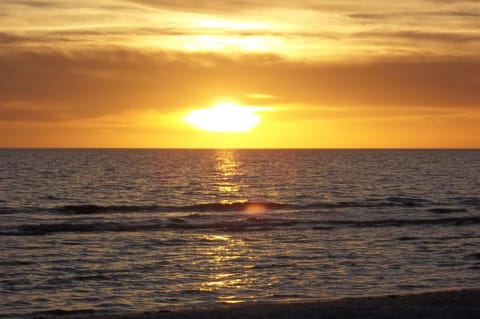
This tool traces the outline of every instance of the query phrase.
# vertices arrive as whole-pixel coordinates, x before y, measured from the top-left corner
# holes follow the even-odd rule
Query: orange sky
[[[208,1],[147,0],[141,1],[102,0],[3,0],[0,4],[0,147],[152,147],[341,148],[480,147],[480,1],[421,0],[389,1],[326,0],[268,1],[264,0]],[[259,109],[260,124],[249,132],[225,133],[200,131],[181,120],[189,111],[229,101]]]

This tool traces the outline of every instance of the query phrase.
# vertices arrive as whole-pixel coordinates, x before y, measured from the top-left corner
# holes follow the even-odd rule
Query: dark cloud
[[[361,13],[355,13],[347,14],[347,16],[354,19],[373,20],[382,20],[394,18],[408,18],[435,17],[439,17],[443,18],[448,17],[473,18],[477,18],[480,17],[480,12],[456,11],[431,11],[429,12],[406,12],[384,13],[367,13],[369,12]]]
[[[26,40],[24,37],[11,33],[0,32],[0,45],[13,44],[22,43],[20,42],[25,42]]]
[[[151,37],[197,35],[208,35],[241,37],[264,36],[269,36],[289,38],[307,38],[311,41],[322,40],[332,40],[336,41],[345,40],[364,41],[365,44],[378,45],[384,44],[396,48],[402,48],[402,41],[406,48],[411,48],[411,42],[436,43],[443,46],[465,45],[480,44],[480,33],[450,32],[397,31],[390,32],[382,31],[359,32],[348,34],[329,32],[278,32],[267,30],[214,30],[163,28],[140,28],[134,29],[108,28],[94,30],[88,29],[65,30],[59,31],[44,31],[17,33],[0,32],[0,46],[31,45],[43,46],[47,44],[52,47],[59,43],[76,43],[86,45],[90,43],[95,44],[100,39],[107,39],[114,42],[123,39],[127,42],[133,32],[138,38],[142,36]]]
[[[313,104],[324,105],[338,105],[351,106],[362,105],[384,107],[397,105],[402,106],[461,107],[465,106],[474,107],[478,106],[480,95],[478,76],[480,72],[480,60],[449,59],[434,61],[419,58],[417,59],[374,61],[367,63],[302,65],[295,68],[290,66],[274,70],[270,73],[273,78],[282,79],[277,85],[274,93],[297,98]]]
[[[65,117],[62,113],[45,106],[45,110],[32,109],[28,109],[0,104],[0,120],[13,122],[18,121],[37,121],[35,122],[58,120],[65,119]]]
[[[131,39],[133,33],[137,38],[142,36],[151,37],[198,35],[221,36],[247,37],[258,36],[295,37],[303,37],[334,40],[342,37],[338,34],[325,32],[320,33],[300,32],[278,32],[271,30],[226,30],[222,29],[214,30],[209,30],[194,28],[189,29],[171,28],[149,28],[139,27],[134,29],[117,27],[118,28],[81,29],[65,30],[18,32],[14,33],[4,32],[0,32],[0,47],[5,44],[6,46],[31,44],[32,45],[43,46],[47,45],[52,46],[59,43],[98,43],[99,39],[107,41],[113,41],[124,38],[127,41]]]
[[[60,3],[51,1],[31,0],[3,0],[5,5],[6,4],[14,4],[26,6],[39,8],[50,7],[54,7],[60,5],[58,4]]]
[[[451,4],[478,4],[478,0],[425,0],[423,1],[434,3]]]
[[[136,37],[143,36],[176,36],[190,34],[188,30],[184,30],[173,28],[139,28],[135,29],[117,28],[100,28],[95,30],[89,29],[57,30],[48,30],[21,32],[0,32],[0,47],[5,46],[9,47],[26,45],[47,46],[51,47],[61,43],[84,44],[86,47],[89,43],[98,44],[99,39],[104,40],[106,39],[112,41],[122,39],[130,39],[134,33]]]
[[[140,109],[154,109],[164,113],[203,103],[207,103],[221,96],[241,97],[246,92],[263,92],[276,96],[279,103],[299,103],[322,106],[417,107],[479,107],[480,95],[480,59],[445,58],[432,61],[426,58],[349,63],[293,63],[272,55],[240,56],[232,58],[218,55],[200,54],[178,54],[168,53],[148,54],[131,51],[111,50],[62,53],[53,51],[35,52],[13,52],[0,54],[0,116],[11,120],[34,119],[43,120],[65,118],[85,118],[121,112],[129,107]],[[42,106],[42,111],[28,111],[28,106],[35,110]],[[11,105],[23,105],[15,110]]]
[[[375,20],[379,20],[388,18],[392,16],[392,14],[386,13],[351,13],[346,15],[349,17],[355,19]],[[393,14],[394,16],[398,14]]]
[[[381,32],[383,31],[373,31],[371,32],[361,32],[351,35],[355,38],[366,38],[379,41],[402,40],[408,41],[437,42],[448,45],[449,44],[453,45],[474,42],[480,42],[480,33],[476,33],[472,34],[470,33],[448,32],[433,32],[411,31]]]

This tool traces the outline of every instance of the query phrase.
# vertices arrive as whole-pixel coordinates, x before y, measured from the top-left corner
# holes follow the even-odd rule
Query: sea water
[[[480,150],[70,150],[6,150],[0,150],[0,317],[73,313],[119,313],[244,302],[279,302],[476,287],[480,281]]]

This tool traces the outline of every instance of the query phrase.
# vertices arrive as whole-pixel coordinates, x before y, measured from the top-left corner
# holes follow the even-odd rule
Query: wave
[[[77,214],[82,215],[108,213],[150,212],[221,212],[255,210],[309,209],[330,209],[356,207],[374,207],[397,206],[405,206],[409,207],[422,205],[428,201],[422,199],[403,197],[389,197],[385,199],[368,199],[356,201],[321,202],[302,204],[280,203],[275,202],[249,201],[225,202],[203,203],[188,205],[159,205],[155,204],[149,205],[101,205],[93,203],[91,204],[71,204],[54,207],[16,207],[0,206],[0,214],[18,213],[39,211],[40,212],[53,212],[63,214]]]
[[[253,210],[251,211],[260,210],[279,210],[283,209],[294,208],[293,205],[277,203],[273,202],[259,202],[248,201],[244,202],[220,203],[215,203],[199,204],[187,206],[180,207],[180,210],[184,210],[195,212],[208,212],[215,211],[213,212],[234,211],[244,211]],[[175,209],[179,209],[178,207]]]
[[[32,225],[22,225],[18,226],[14,229],[0,231],[0,236],[18,236],[31,235],[35,236],[69,232],[82,233],[105,232],[127,232],[154,231],[166,229],[210,229],[230,231],[266,230],[278,227],[286,227],[295,225],[297,222],[293,220],[283,219],[269,219],[253,217],[243,219],[205,223],[192,223],[180,218],[170,218],[164,221],[151,221],[147,223],[131,223],[109,222],[73,223],[68,222],[56,223],[48,223]]]
[[[373,220],[332,220],[325,222],[333,226],[345,226],[361,228],[370,227],[400,227],[407,226],[438,225],[461,226],[472,225],[476,225],[480,224],[480,217],[458,217],[454,218],[428,219],[395,219]]]
[[[152,206],[145,205],[147,206],[142,205],[138,206],[132,205],[109,205],[105,206],[92,204],[86,204],[84,205],[66,205],[51,209],[53,211],[61,213],[70,214],[77,214],[81,215],[96,214],[114,212],[122,213],[123,212],[148,212],[161,210],[162,206],[150,205]]]
[[[311,209],[320,208],[330,209],[353,208],[371,208],[394,207],[422,207],[431,204],[431,202],[427,200],[423,199],[403,197],[389,197],[384,199],[366,199],[358,201],[350,201],[328,202],[313,203],[311,204],[303,205],[300,207],[307,208],[313,208]]]
[[[298,227],[299,228],[328,231],[337,228],[370,228],[420,226],[457,226],[480,225],[480,217],[465,217],[434,219],[395,219],[373,220],[299,220],[283,218],[273,218],[249,217],[233,220],[214,221],[199,223],[180,218],[171,218],[139,223],[105,222],[74,223],[70,222],[54,223],[48,223],[32,225],[19,225],[12,229],[5,229],[0,231],[0,236],[38,236],[66,232],[73,233],[124,232],[136,232],[170,230],[196,230],[201,229],[233,232],[240,231],[267,231],[282,228]],[[412,238],[406,237],[398,240],[409,240]]]
[[[465,206],[469,207],[473,206],[480,205],[480,199],[474,198],[457,198],[451,199],[446,203],[436,203],[426,199],[411,197],[388,197],[384,198],[368,198],[360,200],[323,202],[318,202],[302,204],[254,201],[223,202],[205,203],[186,205],[159,205],[155,204],[149,205],[101,205],[93,203],[91,204],[75,204],[52,207],[18,207],[14,208],[6,206],[0,206],[0,214],[8,214],[38,212],[45,212],[70,215],[83,215],[113,213],[128,213],[143,212],[147,213],[176,212],[189,212],[193,213],[212,212],[260,211],[295,209],[302,210],[323,210],[327,209],[332,210],[348,208],[383,208],[394,207],[417,208],[424,208],[433,213],[442,214],[467,212]]]
[[[457,202],[458,202],[458,204],[469,206],[478,207],[480,207],[480,197],[456,197],[452,199]]]
[[[434,204],[430,201],[425,199],[409,197],[389,197],[382,199],[367,199],[356,201],[321,202],[302,204],[281,203],[273,202],[249,201],[230,202],[226,203],[221,202],[196,204],[179,206],[147,205],[109,205],[105,206],[92,204],[82,205],[67,205],[52,209],[57,212],[71,214],[94,214],[110,212],[120,213],[125,212],[228,212],[256,210],[275,210],[296,209],[300,210],[356,208],[371,208],[394,207],[422,207]]]
[[[123,232],[156,230],[162,228],[162,225],[157,223],[134,224],[118,223],[114,222],[106,223],[72,223],[65,222],[61,223],[49,223],[33,225],[21,225],[14,229],[0,231],[0,235],[46,235],[56,233],[73,232],[77,233],[94,232]]]
[[[56,318],[61,317],[70,318],[68,317],[82,318],[89,317],[95,314],[99,314],[102,312],[98,312],[93,309],[85,309],[71,310],[57,309],[53,309],[55,310],[51,310],[41,311],[35,312],[28,316],[28,318],[51,318],[55,317]],[[105,317],[109,317],[108,315]]]
[[[465,208],[445,208],[438,207],[434,208],[428,209],[428,211],[437,214],[443,214],[460,213],[464,213],[469,211]]]
[[[68,205],[53,207],[21,207],[13,208],[0,206],[0,215],[20,213],[42,212],[46,212],[69,215],[88,215],[110,213],[124,213],[147,212],[190,212],[194,213],[199,212],[223,212],[246,211],[250,209],[265,210],[279,210],[294,207],[293,205],[284,204],[269,202],[260,202],[244,201],[246,202],[218,203],[214,203],[198,204],[181,206],[145,205],[104,205],[90,204]]]
[[[115,205],[105,206],[89,204],[85,205],[67,205],[52,209],[57,212],[72,214],[94,214],[110,212],[118,213],[127,212],[215,212],[246,211],[250,209],[255,210],[278,210],[290,208],[293,206],[292,205],[269,202],[260,202],[244,201],[246,202],[216,203],[210,203],[181,206],[141,205],[137,206],[135,205]]]
[[[472,254],[467,255],[466,254],[465,259],[471,260],[480,261],[480,253],[474,253]]]
[[[0,205],[0,214],[8,214],[15,213],[15,209],[14,209],[7,207],[1,207]]]

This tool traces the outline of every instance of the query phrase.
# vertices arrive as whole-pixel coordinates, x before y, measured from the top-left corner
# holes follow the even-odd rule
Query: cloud
[[[451,4],[460,4],[464,3],[471,4],[478,4],[478,0],[425,0],[425,1],[434,3]]]
[[[430,106],[435,107],[478,107],[478,100],[480,96],[479,86],[475,79],[480,72],[480,60],[458,59],[431,60],[419,58],[415,59],[382,60],[365,63],[340,63],[293,66],[284,66],[270,72],[270,77],[280,79],[275,85],[276,91],[272,85],[271,90],[263,89],[274,94],[279,94],[283,91],[283,96],[295,97],[314,105],[372,106],[381,107],[397,106],[412,107]]]
[[[25,41],[26,40],[24,37],[16,35],[17,34],[12,33],[0,32],[0,46],[3,45],[17,44]]]
[[[64,118],[91,118],[111,114],[117,114],[129,109],[144,110],[154,110],[161,113],[178,112],[194,106],[205,105],[222,96],[245,98],[245,92],[261,92],[276,97],[274,102],[280,104],[299,104],[321,107],[327,106],[388,108],[395,107],[413,108],[418,107],[478,108],[480,99],[480,59],[447,57],[430,60],[423,57],[394,60],[388,59],[366,62],[338,63],[304,63],[288,61],[273,55],[254,55],[229,57],[211,54],[147,53],[132,50],[106,49],[63,53],[58,51],[29,51],[3,52],[0,57],[0,117],[15,121],[29,120],[54,121]]]
[[[366,12],[362,13],[353,13],[347,14],[347,16],[354,19],[373,20],[384,20],[394,18],[419,18],[438,17],[442,18],[449,17],[472,18],[476,18],[480,17],[480,12],[456,11],[433,11],[417,12],[400,12],[374,13],[370,13]]]
[[[36,1],[30,0],[3,0],[5,5],[6,4],[10,4],[26,6],[38,8],[53,7],[58,6],[58,2],[50,1],[46,1],[34,0]]]
[[[238,0],[232,1],[224,0],[216,1],[208,0],[199,2],[195,0],[175,1],[177,0],[132,0],[129,2],[165,9],[170,9],[193,12],[227,12],[232,13],[240,11],[253,10],[261,8],[284,7],[292,7],[292,1],[285,0],[281,0],[273,2],[262,0]]]
[[[475,55],[479,48],[479,22],[480,8],[472,2],[448,2],[442,3],[423,0],[412,0],[385,3],[378,0],[340,0],[334,1],[320,0],[278,1],[254,0],[216,1],[132,0],[128,1],[106,0],[100,5],[94,0],[77,1],[41,0],[7,0],[0,5],[0,11],[7,13],[0,23],[0,50],[25,47],[41,47],[60,48],[64,50],[96,48],[116,46],[126,48],[136,47],[146,50],[164,50],[187,51],[199,50],[206,51],[224,50],[227,55],[233,52],[266,52],[299,59],[366,59],[382,55],[435,54],[439,56]],[[57,6],[45,10],[41,6]]]
[[[47,106],[43,109],[31,109],[25,108],[21,106],[15,105],[9,105],[3,102],[0,106],[0,121],[15,122],[35,121],[36,122],[49,122],[53,120],[60,120],[65,119],[62,113],[54,109]]]
[[[333,12],[339,14],[356,11],[357,12],[372,7],[380,11],[380,13],[365,13],[365,17],[378,17],[404,14],[400,10],[406,7],[414,9],[420,14],[419,10],[424,10],[426,15],[435,14],[435,12],[428,12],[428,9],[437,8],[439,4],[446,8],[461,8],[465,10],[450,11],[452,15],[476,17],[476,14],[470,12],[465,6],[478,5],[478,0],[413,0],[402,2],[392,2],[386,3],[380,0],[369,0],[360,2],[356,0],[338,0],[334,1],[326,0],[319,0],[315,1],[303,0],[294,1],[286,0],[271,1],[263,0],[234,0],[236,1],[224,0],[215,1],[209,0],[204,1],[188,0],[181,1],[171,0],[128,0],[129,2],[143,5],[155,8],[194,12],[225,13],[234,14],[266,9],[295,9],[308,10],[318,12]],[[363,13],[359,13],[358,19],[362,17]],[[437,12],[441,15],[449,12]],[[356,13],[352,13],[352,17],[356,17]]]
[[[201,36],[206,35],[219,43],[233,39],[238,42],[241,50],[241,41],[248,41],[248,39],[262,39],[272,37],[279,39],[301,39],[308,40],[311,46],[328,40],[329,45],[335,46],[347,43],[354,45],[361,42],[364,47],[369,47],[371,57],[383,50],[397,51],[406,54],[411,54],[422,49],[426,52],[433,52],[438,49],[437,55],[447,54],[473,54],[476,48],[480,49],[480,33],[458,32],[393,31],[376,30],[350,33],[328,32],[317,32],[313,30],[309,32],[300,32],[296,31],[282,32],[267,30],[207,30],[174,28],[139,27],[135,29],[121,28],[113,28],[83,29],[23,32],[0,32],[0,47],[10,48],[30,46],[44,47],[48,46],[53,48],[61,44],[66,48],[84,48],[90,45],[97,46],[99,42],[103,41],[105,47],[128,42],[134,38],[138,40],[155,41],[161,46],[172,42],[172,37],[176,38]],[[227,50],[223,54],[228,55],[233,52]],[[290,51],[277,53],[289,55]],[[199,41],[198,38],[190,38],[194,41]],[[299,47],[298,50],[305,50],[305,47]],[[463,50],[459,50],[459,44]]]
[[[26,45],[43,47],[47,46],[54,47],[60,44],[69,45],[98,45],[100,40],[106,45],[132,41],[132,39],[139,39],[143,37],[159,43],[170,42],[164,38],[169,38],[171,43],[171,37],[198,36],[219,37],[218,39],[229,37],[237,39],[252,37],[281,37],[313,38],[324,40],[336,40],[340,38],[340,34],[324,32],[320,33],[298,32],[282,32],[270,30],[228,30],[222,29],[208,30],[204,30],[196,28],[150,27],[124,28],[119,27],[113,28],[104,27],[106,28],[89,29],[57,30],[25,31],[21,32],[0,32],[0,47],[5,46],[12,47],[13,45],[22,46]]]
[[[111,28],[105,27],[94,29],[81,28],[69,30],[48,30],[34,31],[12,32],[0,32],[0,46],[7,45],[10,47],[13,45],[34,45],[43,47],[48,46],[54,46],[60,43],[67,44],[85,44],[85,45],[98,43],[101,40],[107,43],[117,40],[122,40],[127,41],[134,37],[149,36],[153,37],[168,36],[179,36],[189,34],[186,30],[171,28],[145,28],[141,27],[137,28]]]
[[[374,31],[372,32],[359,32],[352,35],[353,38],[364,38],[381,40],[387,42],[394,40],[416,41],[427,42],[435,42],[449,45],[456,45],[464,43],[480,42],[480,33],[470,34],[471,33],[449,32],[433,32],[411,31],[396,31],[392,32]]]

